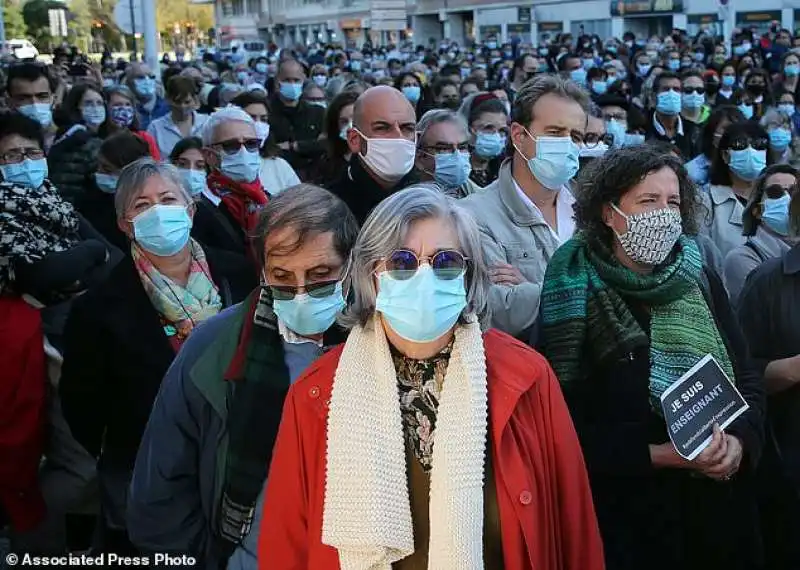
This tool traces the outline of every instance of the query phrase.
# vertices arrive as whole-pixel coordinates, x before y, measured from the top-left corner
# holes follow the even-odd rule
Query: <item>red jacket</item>
[[[0,411],[0,500],[0,507],[10,519],[13,530],[21,532],[33,529],[45,515],[45,505],[39,489],[38,474],[44,443],[46,388],[46,365],[40,312],[18,297],[0,296]]]
[[[555,376],[545,359],[534,351],[505,334],[492,329],[484,337],[487,366],[490,441],[495,444],[492,450],[506,570],[600,570],[604,568],[603,551],[581,449]],[[326,468],[327,404],[330,399],[335,371],[342,351],[341,346],[316,361],[291,388],[287,398],[267,484],[258,547],[259,568],[265,570],[339,570],[338,551],[321,543]]]

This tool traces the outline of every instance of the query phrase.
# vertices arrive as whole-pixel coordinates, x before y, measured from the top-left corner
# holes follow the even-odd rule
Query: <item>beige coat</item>
[[[500,170],[498,179],[481,191],[462,199],[460,203],[472,213],[480,226],[483,252],[489,267],[498,263],[508,263],[518,268],[527,281],[514,286],[492,284],[489,299],[492,326],[524,340],[528,340],[532,328],[538,316],[540,295],[546,267],[560,243],[540,213],[532,209],[522,201],[516,189],[511,170],[511,161],[506,161]]]

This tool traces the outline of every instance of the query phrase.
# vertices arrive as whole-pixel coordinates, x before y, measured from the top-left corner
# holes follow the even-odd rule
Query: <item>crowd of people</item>
[[[237,570],[348,569],[667,570],[796,570],[800,564],[800,209],[800,34],[773,24],[767,33],[737,29],[729,44],[707,32],[646,38],[557,35],[535,45],[497,42],[349,48],[331,45],[276,48],[246,62],[240,53],[161,63],[159,69],[105,55],[98,66],[74,51],[57,50],[52,63],[12,62],[3,68],[0,137],[0,522],[16,554],[190,555],[194,566]],[[660,397],[709,354],[736,387],[748,408],[723,430],[715,424],[709,444],[690,461],[670,441]]]

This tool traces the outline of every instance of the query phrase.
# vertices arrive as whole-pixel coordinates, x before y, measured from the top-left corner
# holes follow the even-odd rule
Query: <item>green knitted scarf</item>
[[[597,251],[589,245],[583,235],[579,234],[558,249],[547,267],[541,298],[541,311],[544,352],[562,384],[585,380],[598,367],[650,344],[650,395],[652,408],[661,414],[660,395],[707,354],[711,353],[729,377],[735,379],[729,355],[700,287],[701,256],[695,241],[682,235],[671,260],[648,275],[638,274],[619,264],[609,250]],[[627,306],[625,299],[648,306],[651,317],[649,339]]]

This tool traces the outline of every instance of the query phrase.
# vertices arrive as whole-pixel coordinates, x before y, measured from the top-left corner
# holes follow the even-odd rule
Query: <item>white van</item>
[[[34,59],[38,57],[39,53],[36,47],[27,39],[12,39],[7,41],[6,48],[7,52],[14,55],[17,59]]]
[[[241,63],[245,63],[250,59],[265,56],[267,52],[267,44],[263,40],[257,39],[232,39],[224,45],[220,52],[225,57],[229,57],[232,53],[232,48],[237,47],[237,54],[241,54]]]

